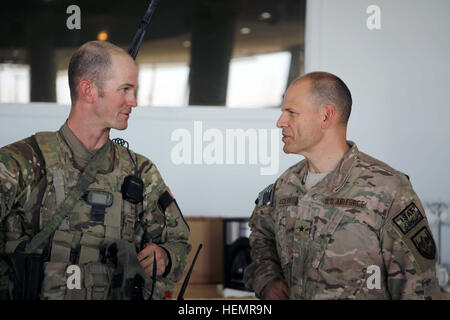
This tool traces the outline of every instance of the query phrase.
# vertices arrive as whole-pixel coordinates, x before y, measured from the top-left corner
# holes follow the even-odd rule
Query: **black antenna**
[[[154,286],[155,286],[157,270],[156,255],[156,251],[154,251],[154,255],[153,256],[154,258],[153,263],[152,280],[152,285],[150,297],[146,300],[152,300],[153,295],[154,291]]]
[[[128,52],[133,57],[131,58],[135,59],[137,55],[142,42],[146,32],[146,30],[149,24],[157,5],[159,4],[160,0],[152,0],[143,18],[140,23],[139,27],[133,39],[132,43]]]
[[[186,290],[190,277],[194,266],[199,253],[202,247],[202,244],[200,244],[198,248],[192,263],[190,267],[189,271],[184,280],[178,296],[177,301],[181,301],[184,300],[183,298],[185,290]]]

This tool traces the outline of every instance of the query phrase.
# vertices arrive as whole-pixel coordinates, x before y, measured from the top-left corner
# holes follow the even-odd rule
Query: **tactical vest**
[[[138,213],[143,212],[142,203],[135,205],[127,201],[122,200],[121,188],[124,178],[133,172],[133,165],[125,148],[111,144],[113,156],[113,168],[107,172],[100,170],[96,176],[96,181],[88,187],[88,191],[101,191],[101,193],[113,200],[107,207],[95,208],[85,199],[79,201],[74,208],[69,218],[65,219],[50,240],[50,260],[44,264],[44,278],[42,284],[41,299],[61,299],[100,300],[109,298],[111,278],[114,270],[112,266],[105,263],[105,250],[108,245],[120,239],[124,239],[139,246],[143,230],[136,222]],[[39,223],[40,228],[44,226],[78,180],[81,171],[74,167],[71,151],[58,132],[42,132],[35,135],[36,140],[45,161],[47,185],[42,200]],[[68,280],[71,274],[67,273],[70,265],[77,265],[81,271],[81,288],[68,289]],[[104,212],[104,221],[95,221],[92,218],[95,210],[98,214],[99,209]]]

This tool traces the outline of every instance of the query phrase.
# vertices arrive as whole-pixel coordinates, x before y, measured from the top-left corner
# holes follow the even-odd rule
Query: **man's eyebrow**
[[[121,87],[128,86],[129,87],[133,87],[134,89],[135,85],[134,84],[128,83],[123,83],[123,84],[119,86]],[[137,89],[137,86],[136,87]]]

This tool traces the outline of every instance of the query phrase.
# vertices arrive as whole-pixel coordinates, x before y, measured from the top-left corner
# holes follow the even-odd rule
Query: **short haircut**
[[[350,116],[352,103],[352,99],[350,91],[345,83],[340,78],[333,74],[325,72],[312,72],[303,76],[298,80],[304,79],[309,80],[311,85],[310,90],[310,97],[314,105],[318,107],[328,104],[334,105],[340,115],[340,119],[342,124],[346,125]]]
[[[127,52],[111,43],[104,41],[90,41],[81,46],[72,56],[69,65],[68,72],[68,76],[71,99],[73,104],[78,98],[77,85],[83,80],[88,80],[96,84],[100,90],[100,95],[103,95],[102,90],[105,81],[109,79],[111,76],[112,54],[127,54]]]

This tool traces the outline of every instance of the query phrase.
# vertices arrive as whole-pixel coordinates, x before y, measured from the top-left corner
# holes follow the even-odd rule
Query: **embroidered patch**
[[[337,206],[347,206],[354,207],[365,208],[367,203],[364,201],[356,200],[352,199],[338,198],[327,198],[324,200],[324,204],[326,205]]]
[[[422,227],[413,237],[412,235],[411,239],[417,249],[421,255],[427,259],[432,260],[435,258],[436,254],[436,247],[433,239],[430,232],[427,227]]]
[[[301,240],[308,240],[310,235],[312,222],[311,221],[303,220],[297,220],[295,223],[295,237]]]
[[[297,205],[298,203],[298,197],[287,197],[289,198],[284,198],[279,200],[279,205],[282,206],[293,205]]]
[[[404,233],[402,234],[406,234],[410,231],[424,218],[422,214],[416,205],[413,202],[410,204],[402,211],[396,216],[393,219],[393,221],[398,228]]]

